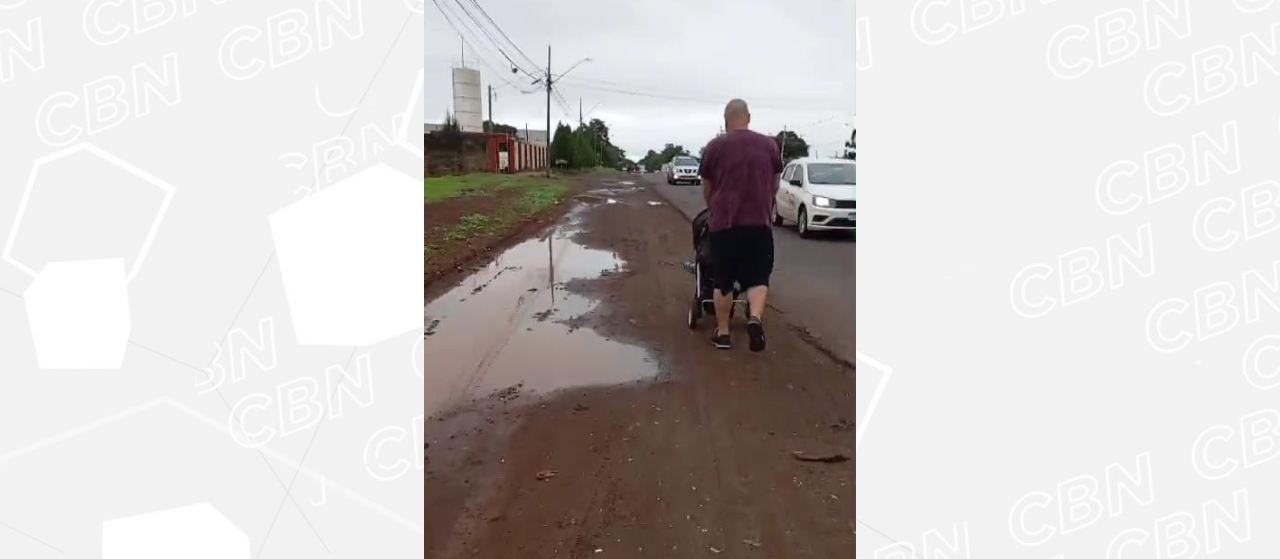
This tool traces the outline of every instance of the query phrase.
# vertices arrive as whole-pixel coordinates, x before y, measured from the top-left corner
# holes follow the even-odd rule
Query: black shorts
[[[774,263],[774,246],[771,227],[766,225],[734,227],[710,233],[714,287],[722,293],[729,293],[733,291],[733,286],[736,281],[743,290],[758,286],[768,286]]]

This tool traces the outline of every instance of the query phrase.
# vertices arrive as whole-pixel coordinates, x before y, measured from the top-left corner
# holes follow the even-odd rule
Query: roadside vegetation
[[[523,224],[561,203],[568,193],[568,185],[558,180],[535,175],[505,175],[484,173],[444,177],[429,177],[424,179],[424,205],[426,217],[424,237],[424,262],[429,270],[450,266],[470,249],[483,249],[500,242],[519,230]],[[437,257],[452,262],[436,262]]]

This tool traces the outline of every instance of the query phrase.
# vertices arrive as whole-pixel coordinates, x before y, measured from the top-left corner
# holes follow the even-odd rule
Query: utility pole
[[[492,133],[496,131],[496,126],[493,119],[493,99],[494,95],[493,90],[493,86],[489,84],[488,89],[489,119],[489,128],[488,132]]]
[[[582,103],[582,99],[580,98],[579,116],[579,120],[580,126],[583,126],[583,120]]]
[[[546,76],[545,80],[546,84],[546,128],[547,132],[546,151],[546,174],[549,179],[551,176],[551,166],[553,161],[552,157],[551,146],[553,137],[550,126],[550,111],[552,88],[551,61],[551,47],[549,44],[548,49],[548,60]]]

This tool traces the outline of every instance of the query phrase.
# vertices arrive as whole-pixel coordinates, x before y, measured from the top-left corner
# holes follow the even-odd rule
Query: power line
[[[483,24],[462,2],[462,0],[455,0],[455,2],[465,16],[470,19],[481,32],[492,44],[497,50],[500,55],[511,65],[513,69],[518,70],[536,79],[535,75],[526,70],[518,64],[506,53],[501,44],[489,31]]]
[[[721,103],[740,95],[730,95],[712,92],[705,92],[686,94],[678,92],[673,94],[659,93],[653,93],[653,88],[594,78],[576,77],[567,79],[571,83],[584,86],[607,86],[629,92],[683,99]],[[814,99],[791,99],[751,96],[752,104],[767,105],[786,105],[790,104],[803,105],[813,104]]]
[[[519,91],[523,94],[531,93],[534,91],[527,91],[522,89],[509,80],[503,73],[493,67],[483,53],[481,49],[476,48],[474,44],[468,40],[462,31],[440,4],[438,0],[432,0],[435,5],[445,20],[458,35],[466,47],[477,53],[476,58],[487,68],[491,71],[510,87]],[[466,28],[473,38],[476,38],[470,28]],[[465,59],[463,63],[465,67]]]
[[[566,100],[559,90],[553,89],[553,97],[557,104],[565,115],[570,121],[574,120],[570,103]]]
[[[581,88],[591,90],[614,93],[624,95],[660,99],[684,101],[694,103],[722,105],[731,97],[714,98],[646,92],[616,87],[611,87],[592,85],[581,83],[574,79],[569,79],[570,85]],[[813,104],[813,100],[793,100],[789,102],[780,100],[765,100],[761,101],[751,101],[751,105],[782,110],[795,110],[797,106],[808,107]]]
[[[481,13],[485,18],[502,36],[516,51],[520,55],[535,68],[539,68],[539,63],[523,52],[515,42],[511,40],[498,24],[492,19],[484,8],[479,4],[477,0],[471,0],[472,4],[479,9]]]

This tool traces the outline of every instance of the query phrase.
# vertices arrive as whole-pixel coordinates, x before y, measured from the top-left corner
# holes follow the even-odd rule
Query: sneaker
[[[727,333],[722,335],[718,333],[713,336],[712,341],[713,345],[718,349],[726,350],[731,349],[731,344],[730,337]]]
[[[766,345],[766,340],[764,330],[761,321],[758,317],[751,317],[748,321],[747,327],[750,341],[748,346],[752,352],[759,352],[764,350]]]

